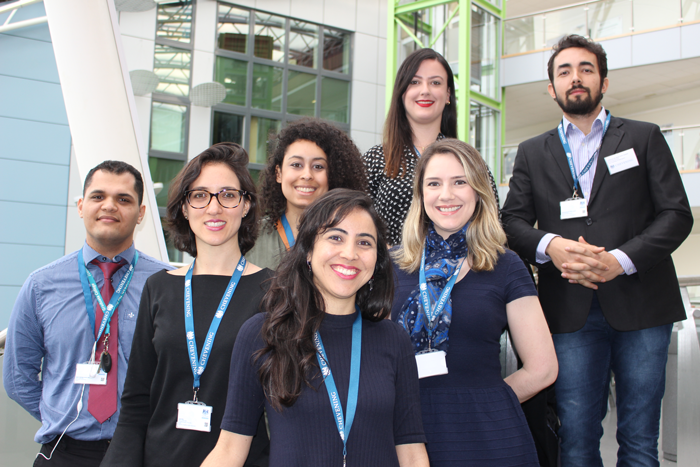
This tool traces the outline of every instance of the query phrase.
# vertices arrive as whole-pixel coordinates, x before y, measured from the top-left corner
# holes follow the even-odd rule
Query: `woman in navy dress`
[[[419,390],[415,362],[409,338],[399,326],[388,320],[393,296],[393,273],[382,224],[367,195],[354,190],[334,189],[316,201],[302,213],[296,243],[283,258],[260,308],[265,312],[247,321],[238,336],[231,360],[228,398],[219,442],[202,467],[242,466],[255,433],[255,425],[264,407],[268,416],[270,433],[270,467],[380,466],[385,467],[428,467],[428,460],[420,413]]]
[[[444,139],[429,146],[417,165],[412,205],[404,227],[402,248],[396,251],[395,258],[399,268],[392,318],[410,334],[419,369],[422,412],[431,466],[499,466],[539,466],[534,444],[519,404],[554,382],[558,368],[552,340],[533,284],[521,260],[512,252],[504,248],[506,237],[499,223],[497,207],[484,161],[474,148],[458,140]],[[500,335],[507,326],[514,343],[524,367],[502,380],[499,359]]]

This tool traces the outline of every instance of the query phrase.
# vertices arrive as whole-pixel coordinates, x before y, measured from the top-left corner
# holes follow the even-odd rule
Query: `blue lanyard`
[[[430,342],[432,339],[432,334],[435,326],[434,322],[442,313],[456,281],[466,258],[462,260],[459,266],[450,277],[437,302],[434,307],[431,307],[425,271],[425,249],[423,250],[419,274],[420,294],[423,307],[427,320],[427,329]]]
[[[600,144],[577,177],[576,175],[572,153],[564,129],[564,123],[563,118],[558,127],[558,133],[566,154],[568,163],[574,183],[574,198],[578,190],[578,181],[580,177],[587,173],[590,169],[596,156],[600,150],[602,143],[604,137],[609,125],[611,117],[611,113],[607,113],[604,125],[603,126],[603,133],[601,136],[601,140]]]
[[[192,303],[192,277],[195,261],[193,261],[186,274],[185,278],[184,301],[185,322],[187,345],[190,362],[194,378],[195,402],[196,400],[196,394],[200,386],[200,378],[206,367],[211,351],[217,331],[244,270],[246,265],[246,259],[242,256],[232,276],[209,328],[202,352],[198,359],[197,346],[195,339]]]
[[[281,220],[287,239],[290,249],[295,243],[295,239],[290,225],[287,219],[285,214],[282,214],[281,219]]]
[[[134,258],[127,272],[122,279],[113,294],[108,305],[104,301],[93,276],[86,266],[84,260],[82,249],[78,251],[78,257],[79,273],[88,316],[91,325],[91,329],[95,329],[95,313],[94,306],[92,301],[91,290],[104,314],[96,338],[97,342],[104,332],[110,334],[110,327],[109,323],[114,312],[119,305],[127,290],[133,276],[134,270],[138,260],[138,251],[135,251]]]
[[[356,410],[359,390],[362,332],[362,318],[360,310],[356,306],[357,312],[357,316],[353,324],[352,331],[351,359],[350,376],[347,403],[346,417],[344,417],[338,391],[330,368],[328,364],[328,359],[318,330],[314,335],[314,341],[317,351],[317,357],[320,367],[323,376],[339,434],[343,443],[344,467],[347,453],[347,441],[353,422]]]

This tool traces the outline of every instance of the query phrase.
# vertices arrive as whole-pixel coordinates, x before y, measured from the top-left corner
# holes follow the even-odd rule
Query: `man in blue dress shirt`
[[[43,424],[35,436],[35,441],[43,445],[34,466],[99,466],[117,424],[119,408],[142,289],[147,278],[155,272],[173,267],[137,251],[133,244],[134,231],[146,212],[142,203],[144,186],[141,174],[131,165],[117,161],[105,161],[91,170],[86,177],[82,198],[78,203],[78,213],[84,221],[87,236],[83,248],[31,273],[23,286],[13,308],[8,329],[3,377],[7,394]],[[82,384],[75,373],[87,369],[89,383]],[[105,383],[95,384],[100,378],[90,368],[106,373]],[[112,279],[106,284],[104,270]],[[116,310],[109,318],[110,304]],[[103,298],[103,304],[98,303],[97,294]],[[78,265],[81,258],[85,267]]]

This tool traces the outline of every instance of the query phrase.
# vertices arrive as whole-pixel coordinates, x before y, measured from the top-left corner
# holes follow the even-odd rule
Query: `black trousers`
[[[40,452],[50,460],[45,459],[42,455],[37,455],[36,459],[33,465],[35,467],[99,467],[109,445],[110,440],[88,441],[76,440],[65,435],[62,437],[51,457],[51,452],[56,444],[58,437],[46,444],[42,445]]]

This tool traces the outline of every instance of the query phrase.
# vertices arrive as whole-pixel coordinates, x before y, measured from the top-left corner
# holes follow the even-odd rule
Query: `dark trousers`
[[[74,439],[64,435],[54,450],[58,437],[48,443],[43,445],[40,451],[46,458],[38,454],[33,465],[35,467],[99,467],[100,464],[109,446],[109,440],[89,441],[82,441]],[[50,455],[53,449],[53,456]]]

